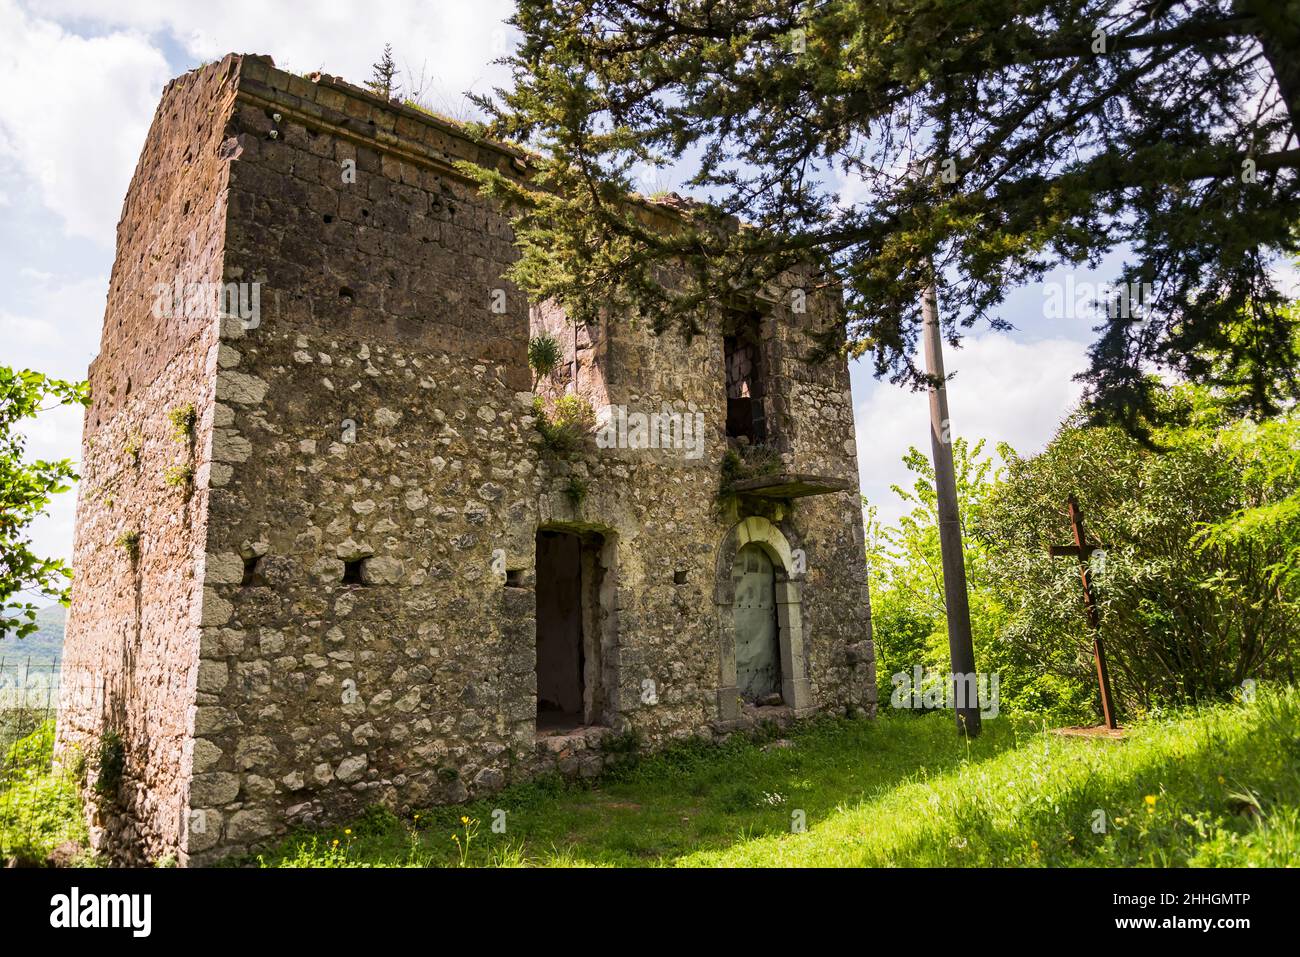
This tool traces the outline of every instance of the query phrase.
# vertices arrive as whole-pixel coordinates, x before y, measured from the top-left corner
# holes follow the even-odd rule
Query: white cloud
[[[164,57],[143,35],[124,31],[88,38],[74,35],[52,21],[27,14],[11,0],[0,0],[0,71],[6,78],[4,98],[0,98],[0,145],[9,175],[16,174],[34,184],[45,206],[60,217],[68,233],[111,245],[124,194],[164,83],[171,73]]]
[[[5,359],[6,364],[32,368],[60,378],[80,379],[97,352],[108,284],[107,275],[97,273],[86,277],[68,278],[43,274],[39,277],[24,276],[24,306],[0,304],[0,337],[8,343]]]
[[[1071,378],[1086,366],[1085,345],[1066,339],[1048,339],[1030,343],[1019,342],[999,333],[966,337],[959,351],[945,346],[945,366],[955,377],[949,381],[949,410],[955,435],[972,440],[987,438],[986,450],[992,453],[997,442],[1006,441],[1022,455],[1039,451],[1051,437],[1064,415],[1078,403],[1082,387]],[[930,456],[928,396],[923,392],[916,393],[882,382],[875,382],[869,395],[855,410],[861,489],[886,523],[893,523],[905,510],[890,488],[894,483],[908,488],[915,479],[900,461],[910,445]]]
[[[305,72],[321,68],[357,83],[366,80],[385,43],[392,42],[399,67],[427,75],[425,98],[433,107],[457,113],[470,112],[461,95],[467,90],[486,92],[507,79],[504,69],[490,64],[512,46],[512,33],[502,22],[514,11],[511,0],[430,3],[413,0],[359,6],[350,0],[317,1],[308,11],[296,4],[270,5],[261,0],[230,0],[217,14],[210,0],[178,0],[166,4],[131,2],[106,5],[88,0],[45,0],[38,7],[0,0],[0,70],[6,77],[6,96],[0,100],[0,154],[7,168],[35,186],[45,206],[60,217],[69,235],[86,237],[111,248],[124,195],[165,82],[186,67],[233,52],[270,53],[282,68]],[[185,52],[191,62],[169,65],[162,49],[168,40]]]
[[[61,337],[57,329],[48,321],[24,316],[20,316],[0,311],[0,337],[10,342],[21,341],[27,346],[44,347],[55,347],[61,342]],[[29,367],[32,363],[23,363]]]
[[[423,63],[436,84],[432,101],[457,102],[460,94],[471,87],[483,91],[504,79],[504,72],[489,63],[509,51],[511,34],[503,21],[514,12],[513,0],[391,0],[381,3],[358,4],[353,0],[317,0],[308,7],[297,4],[271,4],[261,0],[226,0],[218,11],[210,0],[172,0],[168,3],[120,2],[108,6],[97,0],[44,0],[40,8],[48,16],[115,29],[124,28],[155,34],[167,33],[195,60],[217,59],[229,52],[270,53],[279,67],[301,73],[320,69],[358,83],[367,79],[386,42],[392,44],[398,67],[418,74]]]
[[[0,305],[0,334],[5,364],[36,369],[62,378],[81,379],[97,349],[107,287],[106,256],[112,252],[121,204],[166,81],[187,69],[230,52],[269,53],[280,67],[300,72],[322,69],[357,83],[366,80],[385,43],[391,41],[400,70],[426,74],[425,100],[435,109],[466,112],[465,90],[484,92],[509,80],[504,69],[490,62],[506,54],[514,41],[503,21],[514,11],[512,0],[423,0],[358,5],[350,0],[323,0],[310,6],[231,0],[217,11],[209,0],[178,0],[165,4],[134,0],[107,5],[89,0],[0,0],[0,70],[6,78],[4,98],[0,98],[0,178],[0,206],[23,206],[24,217],[0,220],[7,248],[30,253],[41,248],[43,270],[32,259],[14,269]],[[82,410],[60,408],[26,426],[31,456],[58,459],[79,457]],[[75,492],[55,497],[49,514],[32,524],[38,554],[70,557],[75,513]],[[73,238],[92,239],[94,248]]]

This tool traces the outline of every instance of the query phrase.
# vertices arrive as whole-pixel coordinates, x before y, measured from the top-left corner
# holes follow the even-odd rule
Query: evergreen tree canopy
[[[521,258],[511,277],[536,297],[558,299],[579,322],[605,311],[695,330],[702,312],[734,295],[780,284],[798,266],[805,293],[824,287],[845,302],[842,329],[824,345],[871,357],[876,374],[919,388],[927,379],[912,360],[920,326],[919,293],[934,274],[945,278],[945,334],[951,343],[978,320],[1005,328],[995,311],[1008,291],[1060,263],[1097,265],[1111,249],[1130,251],[1116,285],[1151,284],[1143,309],[1111,308],[1099,329],[1084,379],[1093,416],[1135,424],[1152,409],[1149,372],[1162,367],[1201,382],[1245,384],[1244,405],[1257,414],[1271,415],[1298,393],[1296,339],[1269,267],[1297,252],[1300,194],[1295,119],[1300,112],[1300,4],[1289,0],[835,0],[521,0],[513,20],[523,41],[511,58],[515,86],[477,102],[492,115],[492,132],[541,151],[526,185],[479,169],[486,191],[516,205]],[[654,200],[626,201],[638,170],[667,164],[690,171],[685,186],[704,203],[671,202],[675,227],[646,212]]]

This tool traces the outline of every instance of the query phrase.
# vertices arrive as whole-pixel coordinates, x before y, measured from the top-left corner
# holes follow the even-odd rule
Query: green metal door
[[[737,685],[743,699],[752,701],[777,691],[780,685],[774,568],[770,559],[760,547],[751,543],[738,551],[733,568]]]

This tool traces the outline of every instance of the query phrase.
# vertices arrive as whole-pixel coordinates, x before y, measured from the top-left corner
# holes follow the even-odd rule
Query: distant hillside
[[[21,675],[29,658],[33,668],[39,666],[44,668],[62,656],[66,611],[62,605],[54,604],[38,611],[36,618],[39,627],[37,631],[22,639],[10,636],[0,640],[0,671]]]

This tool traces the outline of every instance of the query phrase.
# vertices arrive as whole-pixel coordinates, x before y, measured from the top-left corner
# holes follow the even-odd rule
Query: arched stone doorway
[[[717,695],[719,715],[722,720],[734,720],[739,717],[743,692],[739,682],[737,617],[738,587],[752,581],[757,587],[762,574],[757,562],[752,572],[745,571],[755,550],[760,552],[771,565],[772,602],[775,607],[776,652],[778,656],[776,669],[783,704],[799,712],[812,708],[811,688],[806,675],[801,608],[801,584],[792,578],[794,566],[790,545],[781,530],[765,518],[750,516],[731,528],[720,545],[715,566],[715,600],[718,626],[719,684]],[[753,633],[743,636],[742,659],[756,643]],[[747,674],[758,675],[751,660],[746,666]],[[764,609],[749,608],[742,611],[758,614]],[[746,599],[742,604],[752,604],[754,599]]]

